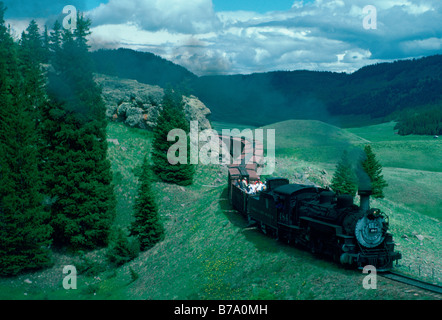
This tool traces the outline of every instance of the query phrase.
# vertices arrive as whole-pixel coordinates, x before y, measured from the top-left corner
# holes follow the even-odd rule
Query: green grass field
[[[442,172],[442,139],[433,139],[433,136],[420,136],[416,135],[402,136],[395,134],[394,126],[393,122],[359,128],[345,130],[369,141],[372,146],[373,150],[382,161],[383,166],[388,167],[410,169],[421,170],[435,172]]]
[[[387,199],[403,204],[416,211],[442,221],[442,140],[433,138],[432,136],[416,136],[418,135],[400,136],[394,133],[394,122],[360,128],[348,129],[348,131],[370,141],[373,150],[384,167],[383,171],[385,178],[389,184],[385,191]]]
[[[218,165],[198,166],[194,184],[188,188],[157,182],[153,184],[166,232],[165,240],[122,267],[115,268],[107,264],[105,257],[106,248],[84,253],[55,252],[54,257],[54,267],[10,278],[0,278],[0,299],[154,299],[291,299],[295,300],[316,299],[432,299],[422,294],[417,295],[389,280],[378,278],[378,290],[365,290],[362,286],[364,275],[360,271],[348,270],[303,250],[281,243],[264,235],[255,229],[246,228],[247,222],[229,207],[226,197],[226,168]],[[379,207],[390,216],[391,230],[404,257],[397,268],[401,271],[416,275],[415,262],[420,259],[436,263],[435,267],[441,268],[440,254],[441,244],[440,222],[391,199],[374,200],[371,205]],[[138,186],[137,174],[145,153],[149,151],[152,135],[146,131],[128,128],[118,123],[110,123],[108,127],[108,139],[118,139],[118,145],[110,142],[108,154],[112,164],[117,201],[116,226],[127,227],[132,220],[132,207]],[[334,164],[330,162],[310,162],[279,154],[276,174],[289,177],[293,181],[302,178],[318,183],[327,182],[331,177]],[[62,286],[64,265],[76,265],[79,272],[77,290],[65,290]],[[421,269],[421,278],[441,282],[442,274],[431,275],[431,266],[427,269]],[[345,132],[338,133],[356,142],[365,140]],[[414,237],[415,233],[424,235],[423,245]],[[325,127],[333,132],[337,129]],[[309,145],[305,139],[304,147]]]
[[[334,163],[339,160],[344,150],[352,149],[354,145],[362,144],[368,142],[358,136],[336,127],[320,121],[300,120],[290,120],[266,126],[262,129],[271,129],[275,130],[276,142],[276,148],[275,152],[278,157],[289,157],[296,160],[311,162]]]

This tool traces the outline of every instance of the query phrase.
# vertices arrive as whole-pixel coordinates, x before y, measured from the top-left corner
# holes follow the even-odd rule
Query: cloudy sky
[[[125,47],[154,53],[181,65],[198,75],[247,73],[281,70],[296,70],[300,69],[343,72],[352,72],[368,64],[387,61],[425,56],[442,53],[442,0],[194,0],[38,0],[3,0],[8,8],[6,19],[18,35],[33,17],[42,26],[47,23],[51,28],[55,19],[64,19],[63,6],[72,5],[92,19],[92,33],[90,41],[92,49]]]

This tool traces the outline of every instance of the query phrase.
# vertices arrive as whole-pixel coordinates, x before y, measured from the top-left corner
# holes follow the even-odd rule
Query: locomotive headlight
[[[382,216],[381,211],[378,209],[371,209],[368,211],[368,215],[367,215],[369,219],[375,219],[381,216]]]

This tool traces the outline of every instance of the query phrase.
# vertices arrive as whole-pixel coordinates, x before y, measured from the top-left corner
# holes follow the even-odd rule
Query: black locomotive
[[[249,220],[250,224],[256,224],[263,232],[280,240],[304,246],[313,252],[330,256],[337,262],[348,266],[362,268],[368,265],[376,267],[377,271],[387,271],[392,268],[394,262],[401,258],[401,254],[395,250],[392,235],[388,232],[389,224],[388,216],[380,211],[369,206],[371,190],[359,190],[360,200],[360,206],[355,205],[353,197],[348,195],[337,195],[333,192],[316,186],[297,184],[290,184],[288,180],[283,178],[271,178],[266,180],[266,189],[256,194],[249,194],[238,182],[245,177],[250,184],[260,179],[256,172],[256,164],[246,165],[229,165],[228,190],[228,197],[232,206]]]

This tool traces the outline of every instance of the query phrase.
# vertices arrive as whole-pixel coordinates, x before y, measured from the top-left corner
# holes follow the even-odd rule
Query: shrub
[[[121,228],[119,228],[113,232],[109,245],[108,250],[106,255],[109,262],[115,264],[116,266],[120,266],[132,260],[138,256],[140,249],[139,242],[135,239],[127,236],[126,232]]]

